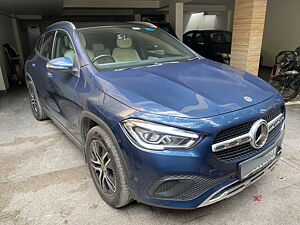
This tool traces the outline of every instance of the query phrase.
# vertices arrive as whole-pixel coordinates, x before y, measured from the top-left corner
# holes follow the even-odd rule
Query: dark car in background
[[[231,49],[232,33],[228,31],[216,30],[193,30],[188,32],[183,35],[183,42],[195,51],[201,55],[209,59],[223,63],[229,64],[231,55],[230,56]]]
[[[153,24],[159,28],[167,32],[178,39],[177,35],[176,35],[175,31],[170,23],[164,22],[154,22]]]

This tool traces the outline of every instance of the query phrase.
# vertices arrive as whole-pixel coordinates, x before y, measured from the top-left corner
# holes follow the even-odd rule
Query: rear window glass
[[[211,40],[216,43],[230,43],[232,40],[232,36],[230,32],[214,32],[216,33],[211,33],[210,36]]]

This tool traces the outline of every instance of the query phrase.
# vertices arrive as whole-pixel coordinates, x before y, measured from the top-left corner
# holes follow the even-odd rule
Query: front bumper
[[[212,142],[215,136],[207,136],[202,142],[191,149],[187,150],[175,150],[155,151],[140,148],[130,141],[126,134],[119,128],[117,137],[122,151],[127,172],[128,182],[132,197],[139,202],[160,207],[190,209],[196,208],[211,204],[222,200],[238,193],[259,179],[275,164],[279,157],[281,152],[281,145],[284,134],[284,129],[281,129],[277,136],[272,143],[249,157],[230,162],[220,161],[212,151]],[[239,180],[238,168],[240,163],[253,158],[264,154],[271,148],[276,148],[277,151],[276,158],[256,171],[246,180]],[[242,112],[236,112],[240,115],[238,123],[245,118],[244,122],[257,118],[258,112],[262,111],[262,105],[258,105],[255,109],[246,109]],[[209,128],[214,129],[212,123],[217,124],[219,118],[224,124],[224,118],[231,122],[238,115],[233,113],[225,117],[214,118],[214,121],[206,120],[208,126],[198,129]],[[192,120],[190,128],[193,124],[196,128],[200,124],[204,126],[205,121],[201,120],[198,125]],[[270,103],[266,102],[262,104],[269,108]],[[279,104],[273,104],[272,108],[277,108]],[[211,130],[210,133],[217,133],[217,130]],[[216,129],[225,129],[216,126]],[[284,121],[281,126],[284,127]]]

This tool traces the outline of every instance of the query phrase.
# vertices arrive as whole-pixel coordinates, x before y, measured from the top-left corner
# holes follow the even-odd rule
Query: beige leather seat
[[[141,60],[140,59],[140,58],[137,51],[133,48],[132,47],[132,39],[128,37],[127,37],[123,39],[117,39],[117,47],[113,49],[112,56],[114,58],[116,62],[135,61]]]
[[[87,43],[86,45],[86,40],[83,34],[81,33],[79,33],[79,36],[84,47],[88,55],[91,60],[95,58],[95,56],[93,52],[89,49],[86,48]]]
[[[65,57],[71,58],[69,59],[73,62],[71,63],[74,63],[74,57],[75,53],[71,42],[70,43],[69,41],[68,46],[69,49],[65,51],[64,56]]]
[[[69,57],[74,64],[74,58],[75,52],[73,48],[73,46],[71,42],[70,41],[68,45],[69,49],[70,50],[66,50],[65,54],[64,52],[64,57]],[[92,60],[95,56],[93,52],[90,50],[86,48],[86,40],[82,33],[79,33],[79,36],[83,45],[84,46],[89,58]]]
[[[111,55],[111,52],[109,48],[105,48],[104,44],[100,43],[96,43],[92,45],[92,52],[93,52],[95,56],[104,55]]]

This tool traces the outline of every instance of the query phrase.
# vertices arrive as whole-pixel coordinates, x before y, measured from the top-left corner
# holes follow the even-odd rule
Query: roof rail
[[[148,22],[136,21],[129,21],[129,23],[138,24],[149,26],[155,28],[156,28],[158,27],[153,24]]]
[[[74,29],[76,29],[75,25],[71,22],[69,21],[60,21],[55,23],[54,23],[48,26],[47,27],[47,28],[54,25],[63,24],[68,24]]]

